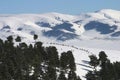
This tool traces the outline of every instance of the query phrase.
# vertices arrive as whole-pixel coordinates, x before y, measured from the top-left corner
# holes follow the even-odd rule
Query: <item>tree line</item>
[[[98,58],[97,59],[96,55],[90,55],[89,58],[90,58],[89,65],[93,67],[93,70],[88,71],[88,73],[86,75],[86,79],[89,80],[120,80],[120,62],[116,61],[118,62],[114,62],[112,63],[108,58],[108,57],[104,51],[101,51],[98,56],[100,57]],[[99,67],[101,69],[96,69]]]
[[[45,47],[42,46],[42,42],[37,41],[35,40],[39,37],[36,35],[34,35],[33,38],[35,41],[35,43],[33,44],[26,44],[25,42],[21,42],[21,37],[19,36],[16,37],[15,41],[19,43],[17,46],[14,46],[15,43],[13,42],[14,40],[12,36],[7,37],[7,38],[4,42],[1,38],[0,41],[0,80],[81,80],[79,76],[76,73],[76,68],[74,56],[73,57],[72,51],[69,51],[61,53],[61,55],[58,54],[56,47],[53,46]]]
[[[16,37],[15,40],[18,43],[20,43],[16,46],[14,46],[14,40],[12,36],[7,37],[7,38],[4,42],[1,38],[0,41],[0,80],[81,80],[79,76],[76,73],[76,66],[74,57],[72,51],[70,51],[64,52],[59,55],[57,50],[56,47],[52,46],[46,47],[42,46],[42,42],[38,41],[37,40],[38,36],[34,34],[33,38],[35,42],[34,44],[26,44],[25,42],[21,42],[21,37],[19,36]],[[89,70],[87,74],[85,76],[86,80],[120,80],[120,62],[115,62],[111,63],[106,54],[104,51],[101,51],[98,56],[97,58],[96,55],[90,55],[89,57],[90,59],[89,64],[92,68],[92,70]]]

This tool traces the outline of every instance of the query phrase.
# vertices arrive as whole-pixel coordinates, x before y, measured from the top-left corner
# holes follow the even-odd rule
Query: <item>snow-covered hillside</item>
[[[0,15],[0,30],[1,34],[0,37],[3,38],[4,36],[4,34],[9,35],[20,35],[21,37],[28,38],[27,36],[29,36],[29,37],[34,34],[38,34],[41,37],[49,38],[53,38],[56,40],[62,40],[62,41],[74,39],[82,39],[87,38],[92,39],[97,38],[102,39],[111,38],[113,39],[120,38],[120,11],[111,10],[109,9],[105,9],[107,10],[103,10],[92,13],[88,13],[74,16],[70,15],[63,14],[57,13],[36,14],[27,14],[9,15]],[[22,33],[26,34],[24,35],[20,34]]]
[[[99,52],[101,51],[105,51],[106,55],[107,54],[109,60],[110,58],[111,62],[120,61],[119,55],[120,57],[120,51],[115,50],[111,50],[97,49],[93,48],[95,49],[91,48],[90,48],[75,46],[71,46],[68,44],[69,45],[57,43],[50,43],[46,42],[48,43],[44,43],[44,46],[56,46],[58,50],[59,53],[66,52],[69,50],[71,50],[72,51],[75,58],[76,65],[77,69],[76,72],[79,76],[80,74],[80,76],[82,80],[86,80],[85,77],[85,76],[88,71],[88,70],[92,70],[93,69],[89,66],[88,61],[89,63],[89,55],[95,54],[94,55],[98,56]]]
[[[87,13],[78,15],[71,15],[56,13],[55,12],[42,14],[23,14],[5,15],[1,14],[0,17],[0,38],[5,39],[6,39],[7,36],[11,35],[15,37],[18,35],[21,36],[23,41],[31,42],[33,39],[33,35],[36,34],[39,36],[39,40],[45,42],[57,42],[67,44],[80,46],[85,47],[98,48],[105,49],[120,50],[119,48],[120,40],[120,11],[113,10],[109,9],[105,9],[91,13]]]
[[[43,45],[46,46],[52,45],[57,47],[60,54],[60,52],[62,52],[70,50],[72,50],[75,57],[76,63],[80,64],[78,65],[77,66],[77,74],[79,74],[83,80],[85,79],[83,77],[86,73],[86,69],[90,69],[88,67],[84,67],[89,65],[84,62],[89,60],[88,56],[91,54],[96,54],[96,55],[101,51],[105,51],[110,59],[113,61],[120,61],[120,57],[119,59],[120,53],[120,11],[113,10],[109,9],[103,9],[105,10],[95,11],[97,12],[83,14],[77,15],[71,15],[56,13],[36,14],[26,14],[2,15],[1,13],[0,18],[0,38],[5,39],[10,35],[14,36],[15,39],[18,35],[22,37],[22,41],[25,42],[29,43],[33,42],[33,35],[36,34],[39,36],[39,39],[37,39],[41,41],[45,44]]]

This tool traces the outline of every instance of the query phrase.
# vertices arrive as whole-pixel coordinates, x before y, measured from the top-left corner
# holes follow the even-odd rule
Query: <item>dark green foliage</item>
[[[116,79],[120,79],[120,62],[115,62],[113,63],[113,67],[115,78]]]
[[[69,51],[67,52],[68,58],[68,60],[69,64],[68,62],[70,70],[72,71],[76,71],[76,69],[75,60],[73,55],[71,51]]]
[[[6,41],[2,41],[0,38],[0,80],[69,80],[66,78],[68,78],[71,80],[79,80],[79,77],[76,77],[75,69],[76,71],[75,61],[73,55],[71,51],[65,52],[65,56],[64,54],[62,54],[59,59],[58,53],[56,47],[51,46],[49,47],[43,47],[41,42],[35,42],[35,43],[33,46],[32,44],[28,45],[27,44],[23,42],[16,46],[14,46],[13,40],[12,36],[8,36]],[[18,36],[15,40],[17,41],[15,42],[20,42],[21,40],[22,39]],[[69,76],[64,76],[68,74],[69,70],[70,71]],[[37,38],[37,36],[34,36],[35,41]],[[70,79],[71,77],[72,79]]]
[[[81,80],[79,76],[78,75],[76,80]]]
[[[10,43],[11,42],[13,41],[13,37],[12,36],[8,36],[7,39]]]
[[[104,67],[102,67],[100,71],[100,75],[102,80],[116,80],[115,77],[115,73],[113,64],[109,62],[105,63]]]
[[[89,71],[86,75],[86,79],[89,80],[101,80],[99,74],[99,72],[95,71]]]
[[[93,71],[89,71],[86,75],[86,79],[89,80],[119,80],[120,78],[120,62],[116,62],[112,63],[110,61],[107,57],[106,53],[103,51],[102,50],[99,54],[99,59],[97,59],[97,57],[93,55],[90,56],[90,62],[89,62],[91,66],[97,67],[98,66],[102,68],[98,71],[94,69]]]
[[[87,80],[99,80],[99,72],[97,72],[96,67],[99,65],[99,61],[95,55],[91,55],[89,56],[90,60],[89,65],[93,67],[93,71],[89,71],[86,75]]]
[[[20,36],[16,36],[18,37],[14,40],[17,42],[21,42],[21,37]]]
[[[35,41],[38,37],[38,35],[34,34],[33,40],[34,39]]]
[[[105,66],[104,65],[108,59],[107,60],[107,56],[104,51],[101,51],[99,54],[99,58],[101,66]]]
[[[69,67],[67,66],[68,64],[68,60],[67,55],[64,51],[61,55],[60,60],[60,65],[61,69],[65,70]]]
[[[109,73],[110,75],[109,70],[110,72],[109,68],[110,64],[109,66],[110,62],[107,58],[107,56],[105,52],[103,51],[102,50],[99,54],[99,59],[101,68],[100,73],[101,79],[104,80],[109,80]],[[112,74],[112,73],[111,72],[111,74]]]
[[[63,79],[64,77],[63,73],[66,74],[64,73],[68,74],[68,80],[79,80],[80,78],[79,76],[78,78],[75,72],[76,70],[75,60],[71,51],[66,52],[68,53],[64,52],[62,53],[60,59],[60,66],[62,71],[60,77],[61,75]],[[60,80],[62,80],[61,78]],[[65,80],[66,80],[66,79],[65,78]]]
[[[92,71],[89,71],[86,75],[87,80],[95,80],[95,77]]]
[[[89,56],[90,60],[89,64],[94,67],[94,70],[99,64],[99,62],[96,56],[95,55],[91,55]]]
[[[68,78],[68,80],[77,80],[77,77],[75,72],[73,71],[69,71]]]
[[[47,53],[48,57],[47,55],[48,59],[48,65],[50,66],[59,67],[59,60],[58,53],[56,48],[52,46],[46,48]]]
[[[68,53],[64,52],[62,53],[60,59],[60,67],[65,70],[71,69],[69,70],[75,71],[76,69],[75,60],[71,51],[66,52]]]
[[[46,79],[52,80],[56,80],[57,78],[56,69],[50,66],[47,68],[47,73],[46,71],[47,75],[46,77],[48,78]]]
[[[36,42],[34,46],[37,48],[41,48],[42,46],[42,42]]]
[[[62,71],[61,71],[59,76],[58,79],[59,80],[67,80],[66,76],[65,78],[65,73]]]

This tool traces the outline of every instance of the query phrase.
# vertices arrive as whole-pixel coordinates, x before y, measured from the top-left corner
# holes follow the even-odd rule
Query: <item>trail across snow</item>
[[[112,62],[115,61],[120,61],[120,15],[120,11],[108,9],[104,9],[96,12],[91,13],[87,13],[78,15],[71,15],[56,13],[36,14],[28,14],[0,15],[0,38],[4,40],[10,35],[12,35],[15,39],[18,35],[23,38],[22,39],[23,42],[29,43],[33,42],[33,35],[36,34],[37,34],[39,38],[38,40],[42,41],[44,46],[56,46],[58,50],[59,54],[60,53],[70,50],[73,52],[77,66],[77,74],[81,76],[82,80],[86,80],[85,79],[84,77],[88,70],[92,68],[88,65],[89,58],[88,56],[92,54],[98,55],[100,51],[105,51],[108,56],[108,57]],[[102,24],[102,28],[101,26]]]
[[[48,43],[50,42],[44,43],[43,41],[43,46],[56,46],[57,48],[59,53],[65,52],[69,50],[71,50],[72,51],[75,58],[76,67],[77,67],[76,73],[83,79],[81,80],[85,80],[85,78],[84,78],[88,70],[92,70],[92,66],[91,68],[88,63],[89,61],[89,55],[95,54],[94,55],[98,56],[99,52],[101,51],[105,51],[108,56],[108,60],[109,58],[112,62],[116,61],[120,61],[120,56],[119,58],[120,54],[120,51],[115,51],[117,50],[113,51],[115,50],[104,50],[100,49],[88,48],[82,47],[84,48],[76,46],[72,46],[64,44],[56,43]]]

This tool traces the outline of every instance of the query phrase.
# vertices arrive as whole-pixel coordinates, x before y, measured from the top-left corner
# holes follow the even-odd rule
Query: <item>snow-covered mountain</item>
[[[77,73],[84,79],[82,76],[84,76],[86,73],[85,69],[89,69],[84,66],[85,65],[84,61],[88,61],[89,60],[88,56],[92,53],[94,54],[98,54],[101,50],[104,50],[107,54],[109,58],[113,61],[120,61],[119,57],[120,55],[120,30],[120,11],[113,10],[109,9],[105,9],[103,10],[98,11],[91,13],[86,13],[78,15],[71,15],[56,13],[36,14],[18,14],[14,15],[8,14],[10,15],[2,14],[0,16],[0,38],[5,39],[6,39],[7,36],[12,35],[13,35],[15,39],[18,35],[22,37],[22,41],[28,42],[28,43],[33,41],[33,35],[36,34],[40,37],[39,38],[38,40],[42,41],[44,44],[44,46],[47,46],[52,45],[57,47],[59,52],[67,51],[68,50],[72,50],[74,54],[76,62],[76,63],[80,63],[80,65],[77,65]]]
[[[15,37],[18,35],[22,37],[22,39],[26,41],[26,40],[29,41],[33,40],[33,34],[38,34],[39,36],[40,41],[49,41],[53,42],[57,41],[62,42],[69,44],[69,43],[73,44],[80,45],[87,47],[95,47],[96,49],[96,46],[105,45],[97,48],[104,48],[108,47],[108,45],[110,50],[111,48],[112,50],[113,46],[109,46],[115,44],[114,47],[117,50],[120,42],[120,11],[113,10],[109,9],[105,9],[103,10],[97,11],[92,13],[88,13],[77,15],[71,15],[56,13],[52,12],[54,13],[38,14],[18,14],[14,15],[10,14],[9,15],[3,14],[0,15],[0,38],[5,39],[6,39],[7,36],[12,35]],[[87,46],[86,44],[87,41]],[[95,43],[97,44],[92,44]]]
[[[116,38],[120,38],[120,11],[111,10],[109,9],[104,9],[106,10],[102,10],[92,13],[83,14],[74,16],[70,15],[63,14],[57,13],[36,14],[27,14],[9,15],[0,15],[0,37],[3,38],[5,34],[8,35],[19,35],[22,37],[27,38],[29,39],[31,35],[36,34],[38,34],[40,37],[53,38],[57,40],[62,40],[62,41],[74,39],[81,39],[88,38],[92,39],[97,38],[101,39],[112,38],[110,39]],[[24,32],[24,36],[23,34]]]
[[[97,56],[98,57],[100,51],[105,51],[106,55],[107,54],[109,60],[110,58],[111,62],[113,62],[120,61],[120,57],[119,59],[120,55],[120,51],[114,50],[106,50],[102,49],[88,48],[84,47],[76,46],[75,45],[71,46],[68,44],[69,45],[57,43],[50,43],[46,42],[45,44],[44,42],[44,46],[56,46],[57,49],[59,53],[66,52],[69,50],[71,50],[72,51],[75,58],[76,68],[77,68],[76,73],[80,76],[82,80],[87,80],[85,79],[85,75],[86,75],[88,71],[93,70],[92,67],[87,63],[90,61],[89,56],[93,54]]]

